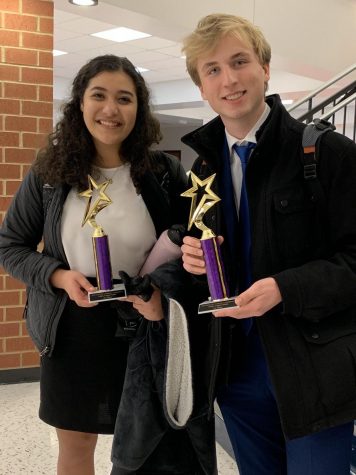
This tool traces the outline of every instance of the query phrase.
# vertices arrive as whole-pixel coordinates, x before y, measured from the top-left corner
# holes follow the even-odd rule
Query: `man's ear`
[[[83,104],[81,101],[80,105],[80,109],[83,113]]]
[[[264,65],[262,67],[264,71],[265,75],[265,82],[269,81],[270,77],[270,65],[268,64]]]
[[[200,85],[199,88],[201,96],[203,100],[207,100],[205,95],[204,90],[202,85]]]

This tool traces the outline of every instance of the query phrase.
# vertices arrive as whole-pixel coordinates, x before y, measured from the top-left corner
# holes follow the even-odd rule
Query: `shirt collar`
[[[225,127],[225,133],[230,152],[232,152],[232,148],[234,144],[240,145],[244,143],[244,142],[248,142],[257,143],[256,133],[267,118],[270,111],[270,106],[266,103],[263,113],[252,128],[243,139],[238,139],[229,134]]]

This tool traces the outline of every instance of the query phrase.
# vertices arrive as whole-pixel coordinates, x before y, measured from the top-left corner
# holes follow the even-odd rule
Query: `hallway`
[[[57,454],[58,447],[55,430],[38,419],[39,383],[21,383],[19,384],[0,385],[0,406],[1,410],[0,423],[0,475],[55,475]],[[111,442],[112,436],[100,435],[96,451],[96,475],[109,475],[111,468],[110,458]],[[219,475],[238,475],[235,463],[232,459],[221,447],[217,445],[219,470]]]

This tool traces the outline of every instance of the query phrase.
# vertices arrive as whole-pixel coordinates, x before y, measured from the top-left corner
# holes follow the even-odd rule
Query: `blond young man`
[[[213,189],[223,199],[205,215],[204,223],[224,239],[221,246],[231,295],[237,295],[235,308],[216,312],[212,323],[219,352],[219,381],[226,379],[226,384],[219,384],[217,395],[241,475],[349,475],[353,421],[356,415],[356,215],[356,145],[344,136],[333,132],[326,133],[317,145],[318,162],[317,179],[321,186],[320,193],[313,196],[303,176],[302,132],[305,126],[292,118],[282,105],[278,95],[265,96],[270,75],[271,49],[261,31],[247,20],[234,15],[212,14],[202,19],[192,34],[185,39],[183,48],[190,76],[218,116],[207,124],[181,139],[199,154],[191,170],[202,179],[217,173]],[[185,238],[182,249],[185,270],[196,275],[204,275],[206,271],[200,240],[192,235]],[[247,166],[243,169],[241,145],[251,148]],[[247,214],[242,215],[242,207],[247,207]]]

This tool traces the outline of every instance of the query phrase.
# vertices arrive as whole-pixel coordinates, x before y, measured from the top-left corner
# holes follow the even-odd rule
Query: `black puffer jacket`
[[[271,275],[277,280],[284,303],[256,320],[270,370],[285,435],[289,438],[302,436],[352,420],[356,415],[356,154],[356,144],[340,134],[329,132],[323,136],[318,147],[319,157],[318,176],[326,199],[317,198],[307,186],[303,176],[302,157],[302,133],[304,125],[293,119],[283,107],[278,96],[269,96],[267,101],[271,108],[270,115],[257,134],[258,143],[248,163],[246,174],[252,233],[252,264],[254,281]],[[193,167],[193,172],[202,178],[217,172],[214,191],[221,196],[220,176],[223,145],[225,140],[223,123],[219,117],[183,138],[183,142],[191,146],[199,155]],[[223,205],[220,201],[206,216],[205,223],[218,234],[225,234]],[[227,330],[220,344],[223,349],[229,348],[229,318],[221,324],[216,323],[216,331]],[[232,275],[233,266],[226,245],[222,245],[227,271]],[[220,360],[221,374],[227,371],[231,352]]]
[[[215,450],[214,419],[208,416],[207,392],[204,383],[206,375],[201,366],[206,364],[205,358],[207,338],[197,338],[201,326],[194,316],[196,304],[189,292],[188,275],[182,268],[181,262],[172,262],[152,272],[152,279],[161,289],[166,299],[171,297],[181,301],[188,315],[193,317],[191,322],[187,322],[188,338],[196,342],[191,351],[192,378],[196,387],[193,413],[188,423],[188,430],[173,430],[167,420],[164,408],[164,384],[167,340],[166,323],[152,324],[143,319],[137,338],[131,343],[124,389],[120,406],[113,448],[114,474],[129,473],[158,474],[169,473],[183,475],[213,475],[217,473]],[[57,267],[69,268],[61,241],[60,223],[63,205],[69,191],[68,187],[51,188],[43,184],[31,170],[24,180],[9,209],[0,231],[0,263],[13,276],[26,283],[28,295],[26,328],[44,357],[50,357],[54,349],[57,327],[68,297],[64,291],[52,287],[49,283],[50,276]],[[189,203],[179,195],[187,189],[187,176],[178,160],[160,152],[154,152],[151,158],[160,164],[155,173],[147,172],[141,184],[141,194],[155,225],[157,236],[174,224],[187,222]],[[43,234],[44,248],[42,253],[36,250]],[[207,325],[203,325],[201,336],[208,333]],[[179,350],[173,357],[178,359],[182,356]]]
[[[69,268],[65,255],[61,239],[61,219],[63,206],[69,191],[67,185],[54,188],[44,185],[31,169],[24,179],[8,210],[0,231],[0,264],[13,276],[27,285],[26,321],[29,334],[42,354],[51,355],[54,347],[58,323],[68,297],[64,290],[52,288],[48,279],[57,267]],[[180,194],[186,187],[186,173],[177,159],[160,152],[152,152],[152,160],[160,164],[156,175],[148,171],[142,181],[141,193],[155,226],[157,235],[174,224],[184,222],[186,213],[178,204]],[[43,237],[44,247],[42,253],[36,250]]]

